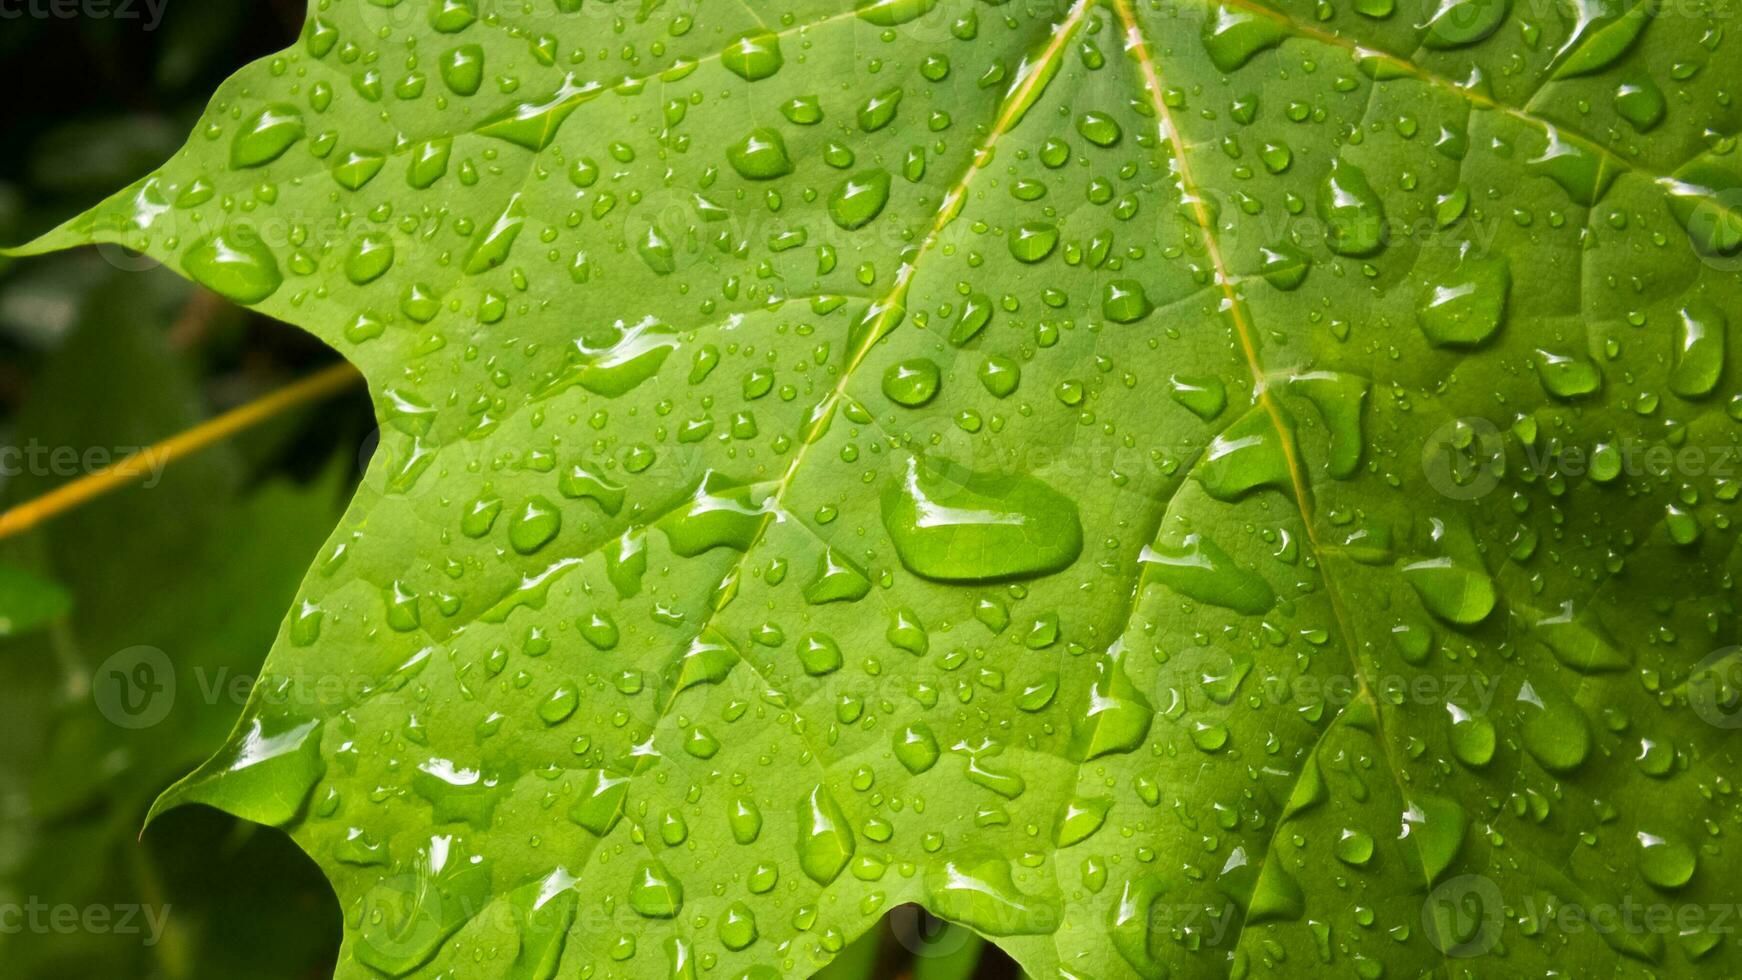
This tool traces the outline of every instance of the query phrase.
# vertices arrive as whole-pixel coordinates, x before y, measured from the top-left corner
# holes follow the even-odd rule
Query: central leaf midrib
[[[1254,396],[1272,422],[1289,473],[1292,495],[1302,522],[1303,533],[1314,555],[1321,555],[1318,568],[1342,645],[1358,685],[1357,697],[1371,705],[1379,730],[1375,736],[1400,799],[1406,794],[1405,785],[1386,738],[1380,708],[1353,641],[1355,633],[1339,597],[1338,588],[1323,557],[1315,534],[1308,482],[1289,427],[1284,423],[1280,408],[1269,389],[1246,305],[1225,265],[1213,224],[1198,184],[1192,178],[1185,140],[1165,99],[1160,72],[1145,33],[1128,0],[1111,0],[1128,34],[1127,48],[1139,64],[1143,85],[1158,116],[1163,138],[1175,143],[1178,178],[1199,229],[1216,278],[1221,285],[1243,354],[1254,380]],[[1311,763],[1320,746],[1356,699],[1352,698],[1329,719],[1304,757],[1303,766]],[[1271,856],[1280,820],[1262,857],[1253,887],[1254,892]],[[1234,936],[1232,948],[1238,948],[1247,919],[1244,915]]]
[[[1028,74],[1013,85],[1001,102],[986,140],[974,149],[962,174],[947,190],[931,226],[911,260],[905,262],[889,292],[867,308],[867,318],[874,318],[849,355],[835,388],[819,402],[812,414],[813,425],[826,424],[837,411],[857,370],[872,349],[900,320],[889,322],[890,312],[902,309],[904,299],[920,263],[965,206],[965,195],[976,174],[989,161],[999,139],[1016,125],[1020,113],[1015,111],[1031,101],[1052,75],[1051,69],[1096,0],[1078,0],[1064,18],[1053,25],[1051,38]],[[820,432],[809,433],[767,500],[769,512],[726,577],[740,574],[771,528],[787,515],[782,502],[796,479],[810,448],[824,439]],[[817,751],[809,736],[802,732],[798,734],[817,767],[826,775],[829,765]],[[763,683],[778,691],[741,649],[728,641],[729,646]],[[665,722],[678,699],[675,693],[655,718],[649,737]],[[697,636],[710,630],[727,602],[714,607],[700,623]],[[793,711],[797,725],[807,724],[794,706]]]

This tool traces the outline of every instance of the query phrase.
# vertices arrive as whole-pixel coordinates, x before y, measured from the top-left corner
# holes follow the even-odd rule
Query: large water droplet
[[[1487,765],[1492,759],[1496,748],[1497,736],[1494,724],[1486,715],[1471,714],[1457,705],[1448,704],[1447,709],[1451,716],[1450,743],[1454,755],[1461,763],[1472,768],[1480,768]]]
[[[1442,0],[1423,25],[1428,31],[1421,43],[1427,47],[1442,50],[1463,47],[1479,42],[1494,32],[1504,20],[1510,9],[1510,0]]]
[[[1241,566],[1214,541],[1194,532],[1185,535],[1178,543],[1160,542],[1145,548],[1139,559],[1146,571],[1158,581],[1184,596],[1249,615],[1261,615],[1274,607],[1277,597],[1267,581],[1256,572]]]
[[[793,166],[784,141],[778,131],[770,128],[757,128],[740,140],[729,144],[726,151],[729,163],[744,178],[754,180],[771,180],[792,173]]]
[[[189,248],[182,258],[183,269],[195,280],[227,298],[244,305],[259,303],[274,294],[284,281],[274,254],[250,227],[237,225],[227,228],[201,240]]]
[[[599,769],[583,770],[578,789],[578,799],[569,812],[569,819],[598,837],[604,837],[613,829],[623,813],[629,785],[629,778],[615,775]]]
[[[734,486],[717,472],[709,471],[703,475],[689,501],[672,511],[659,522],[674,552],[685,557],[693,557],[717,547],[726,547],[746,552],[757,538],[770,512],[756,500],[754,488]]]
[[[1555,773],[1568,773],[1582,766],[1591,751],[1592,738],[1589,724],[1576,704],[1559,692],[1526,682],[1518,696],[1525,719],[1521,732],[1524,747],[1545,769]]]
[[[1615,111],[1641,133],[1654,129],[1664,118],[1667,108],[1667,101],[1660,87],[1648,74],[1641,73],[1631,77],[1618,86],[1613,100]]]
[[[734,73],[749,81],[757,81],[773,75],[784,65],[779,36],[764,29],[743,34],[728,44],[721,54],[721,63]]]
[[[1065,848],[1081,842],[1093,835],[1104,824],[1112,803],[1111,799],[1104,797],[1078,797],[1069,799],[1060,810],[1055,820],[1052,832],[1053,844],[1059,848]]]
[[[459,766],[447,759],[433,758],[419,765],[410,775],[413,791],[430,804],[434,823],[465,822],[480,830],[488,830],[495,807],[501,796],[497,779],[485,775],[476,769]]]
[[[1637,863],[1641,876],[1655,887],[1666,890],[1680,889],[1691,880],[1697,866],[1697,858],[1693,848],[1675,839],[1642,831],[1636,834],[1640,849]]]
[[[998,936],[1048,934],[1057,927],[1059,916],[1048,904],[1024,894],[1013,883],[1009,861],[1000,857],[988,857],[975,861],[956,859],[947,861],[937,870],[926,875],[926,884],[930,897],[929,907],[944,918],[964,924],[984,934]]]
[[[882,519],[903,565],[913,573],[935,580],[972,582],[1035,577],[1068,568],[1082,550],[1082,531],[1077,507],[1070,498],[1028,475],[978,474],[945,460],[911,457],[903,478],[886,487],[882,496]]]
[[[1504,319],[1511,282],[1509,264],[1502,258],[1481,259],[1465,256],[1451,274],[1441,281],[1429,285],[1417,309],[1418,324],[1430,343],[1437,347],[1474,347],[1487,341],[1500,327]]]
[[[1588,615],[1576,615],[1572,601],[1568,599],[1556,613],[1538,619],[1534,624],[1535,632],[1561,662],[1583,673],[1600,673],[1626,670],[1632,665],[1632,656],[1614,643],[1601,623]]]
[[[1742,208],[1736,203],[1738,194],[1742,192],[1742,156],[1733,149],[1723,156],[1713,153],[1700,156],[1678,169],[1664,185],[1669,192],[1668,206],[1672,214],[1688,235],[1695,248],[1703,254],[1729,256],[1742,252]]]
[[[1013,226],[1010,230],[1008,242],[1011,255],[1019,261],[1031,264],[1040,262],[1049,256],[1056,247],[1059,235],[1056,225],[1045,222],[1027,222]]]
[[[1204,20],[1202,41],[1214,65],[1223,72],[1231,72],[1241,67],[1262,51],[1280,44],[1288,35],[1287,29],[1278,18],[1253,10],[1217,4],[1213,16]]]
[[[1601,390],[1603,375],[1597,365],[1587,358],[1577,354],[1565,354],[1538,348],[1533,354],[1538,378],[1545,391],[1557,399],[1572,400],[1587,397]]]
[[[1460,625],[1471,625],[1482,622],[1492,611],[1497,600],[1492,580],[1485,569],[1458,562],[1451,557],[1439,557],[1406,564],[1400,569],[1404,577],[1416,591],[1426,609],[1441,620]]]
[[[846,230],[858,229],[871,221],[881,212],[888,200],[891,183],[890,175],[885,170],[875,169],[860,172],[847,179],[830,196],[827,206],[830,215],[837,225]]]
[[[845,601],[855,601],[867,595],[870,589],[870,580],[857,565],[834,548],[828,546],[821,555],[815,575],[803,592],[808,603],[815,604]]]
[[[1326,226],[1327,245],[1338,254],[1357,257],[1374,255],[1386,245],[1389,231],[1383,205],[1363,170],[1339,157],[1335,160],[1319,189],[1317,197],[1317,214]]]
[[[1702,299],[1690,303],[1680,311],[1678,342],[1674,350],[1674,361],[1669,382],[1672,392],[1684,398],[1694,399],[1709,395],[1716,387],[1722,375],[1726,352],[1727,317],[1717,305]]]
[[[1109,282],[1104,288],[1102,300],[1102,312],[1107,319],[1119,323],[1134,323],[1149,315],[1154,308],[1141,283],[1135,280],[1122,279]]]
[[[1423,796],[1407,803],[1402,816],[1402,838],[1413,843],[1428,882],[1436,881],[1452,864],[1461,849],[1469,822],[1468,816],[1463,807],[1455,801],[1438,796]]]
[[[826,787],[817,784],[798,804],[798,839],[797,846],[800,868],[817,884],[827,886],[836,878],[855,852],[855,841],[844,814]]]
[[[914,358],[897,362],[889,367],[883,376],[882,389],[886,397],[898,404],[911,408],[926,405],[936,395],[941,382],[939,369],[936,364],[925,358]]]
[[[744,903],[739,901],[730,904],[720,919],[717,931],[723,946],[736,952],[745,949],[757,940],[758,932],[753,911]]]
[[[612,398],[627,394],[654,376],[679,343],[675,330],[650,316],[632,324],[618,320],[604,337],[584,337],[576,341],[569,353],[568,366],[537,388],[537,397],[546,398],[575,386]]]
[[[934,734],[922,721],[909,725],[895,734],[893,741],[893,751],[897,759],[911,774],[918,775],[927,771],[935,764],[941,753]]]
[[[646,860],[639,863],[634,872],[629,891],[629,904],[634,911],[647,918],[668,919],[675,917],[683,905],[684,890],[681,882],[659,860]]]
[[[384,233],[372,232],[361,236],[355,240],[347,254],[344,267],[347,279],[354,284],[364,285],[382,277],[392,266],[395,259],[395,247],[391,238]]]
[[[1287,437],[1279,429],[1276,419],[1263,406],[1255,406],[1212,440],[1195,472],[1205,491],[1218,500],[1236,501],[1261,488],[1267,487],[1292,494],[1292,478],[1283,438],[1292,438],[1292,432]]]
[[[1072,759],[1086,761],[1106,755],[1134,751],[1148,734],[1154,712],[1151,704],[1130,678],[1123,667],[1123,648],[1116,646],[1095,662],[1096,676],[1089,689],[1087,708],[1081,716],[1074,720],[1069,752]]]
[[[452,935],[474,917],[467,909],[481,908],[490,902],[491,862],[466,853],[462,839],[448,835],[436,835],[420,847],[410,873],[380,882],[368,895],[365,906],[372,912],[359,923],[357,939],[351,948],[357,961],[391,977],[405,976],[425,964]]]
[[[526,500],[521,509],[512,516],[509,526],[509,540],[514,550],[523,555],[536,552],[555,537],[561,526],[561,513],[559,508],[548,499],[540,495],[534,495]]]
[[[1170,394],[1173,399],[1204,421],[1211,421],[1218,417],[1226,407],[1227,399],[1225,386],[1221,380],[1212,375],[1175,374],[1169,380]]]
[[[243,120],[230,146],[230,165],[237,169],[259,167],[278,158],[305,135],[305,126],[301,111],[294,106],[283,104],[274,104],[262,108]]]
[[[896,26],[919,18],[936,7],[938,0],[859,0],[855,7],[857,15],[875,25],[887,27]]]

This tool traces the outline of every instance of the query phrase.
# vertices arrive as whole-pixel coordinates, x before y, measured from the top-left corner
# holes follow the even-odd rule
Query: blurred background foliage
[[[223,743],[304,571],[343,509],[373,441],[371,406],[360,386],[342,397],[294,411],[164,470],[160,479],[109,494],[40,528],[0,541],[0,879],[0,974],[10,980],[97,978],[297,980],[331,976],[338,954],[340,910],[317,867],[282,835],[199,807],[175,811],[139,832],[154,796]],[[61,447],[113,455],[158,441],[330,364],[336,356],[306,334],[234,306],[121,249],[103,249],[0,262],[0,447],[42,450],[0,473],[0,508],[12,507],[76,478],[46,455]],[[156,0],[162,18],[153,26],[144,0],[133,0],[134,16],[25,17],[0,21],[0,91],[9,92],[0,135],[0,244],[20,244],[148,172],[178,148],[219,82],[238,66],[291,44],[303,22],[303,0]],[[1013,976],[1009,961],[971,935],[907,908],[842,953],[823,980],[959,980]],[[96,692],[144,646],[172,664],[161,720],[136,729],[106,716]],[[60,907],[77,910],[72,928],[54,917]],[[107,924],[88,929],[90,909],[101,909]],[[145,913],[146,906],[163,922],[156,938]]]
[[[10,978],[309,978],[331,976],[340,932],[339,909],[317,867],[281,835],[202,808],[174,811],[141,836],[144,814],[157,793],[220,744],[242,706],[235,695],[258,668],[305,568],[341,512],[373,422],[362,390],[281,418],[167,469],[157,483],[110,494],[35,531],[0,542],[0,858],[0,907],[17,910],[0,927],[0,974]],[[334,356],[301,332],[233,307],[120,250],[86,251],[23,261],[0,260],[0,446],[42,448],[36,466],[17,458],[0,477],[0,506],[12,506],[72,478],[44,454],[60,447],[111,453],[154,442],[307,374]],[[301,0],[167,0],[154,30],[143,17],[25,17],[0,21],[0,89],[9,93],[0,130],[0,242],[18,244],[149,171],[179,147],[216,85],[236,66],[287,45],[302,22]],[[110,657],[141,646],[160,649],[174,666],[173,700],[161,721],[137,730],[112,723],[92,696]],[[151,906],[163,927],[154,944],[148,917],[127,909]],[[77,909],[79,925],[53,918],[58,908]],[[84,918],[95,907],[109,922]]]

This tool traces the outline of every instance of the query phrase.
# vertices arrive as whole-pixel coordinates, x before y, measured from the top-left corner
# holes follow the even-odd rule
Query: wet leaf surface
[[[342,976],[773,976],[814,972],[893,905],[911,901],[993,938],[1036,976],[1722,976],[1742,955],[1721,917],[1736,901],[1734,530],[1737,375],[1727,338],[1738,310],[1742,179],[1725,13],[1698,5],[1328,4],[878,2],[698,4],[317,3],[299,45],[234,77],[173,161],[36,246],[118,240],[324,338],[366,371],[382,418],[382,445],[347,517],[309,573],[248,712],[225,750],[165,796],[284,826],[332,876],[348,921]]]

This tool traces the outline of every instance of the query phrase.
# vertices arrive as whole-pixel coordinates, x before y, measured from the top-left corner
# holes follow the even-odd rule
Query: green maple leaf
[[[36,247],[119,241],[327,340],[365,370],[381,411],[382,448],[344,522],[311,572],[231,745],[164,796],[283,826],[332,876],[348,921],[342,974],[501,977],[804,975],[895,905],[912,901],[993,938],[1036,976],[1714,975],[1736,970],[1733,725],[1734,310],[1742,165],[1719,12],[1650,4],[1522,11],[1496,0],[1405,5],[885,2],[866,5],[334,0],[315,4],[300,44],[227,82],[181,155]]]

